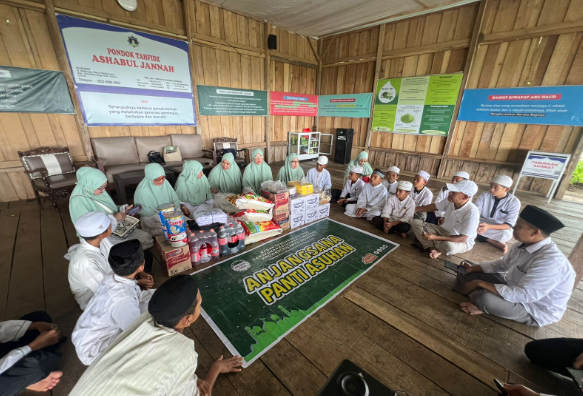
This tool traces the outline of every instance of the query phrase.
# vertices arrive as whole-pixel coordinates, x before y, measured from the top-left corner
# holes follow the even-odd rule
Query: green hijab
[[[210,186],[207,178],[204,174],[198,179],[198,174],[203,171],[203,166],[199,161],[184,161],[183,169],[175,185],[175,190],[179,198],[179,199],[192,205],[198,205],[213,198],[211,197]]]
[[[227,160],[231,165],[229,169],[225,171],[222,167],[222,162],[216,165],[209,174],[208,180],[211,187],[219,188],[220,192],[240,194],[242,192],[241,177],[241,172],[235,161],[234,156],[230,153],[222,155],[222,161]]]
[[[277,175],[277,179],[287,184],[290,181],[300,180],[304,178],[304,172],[300,165],[295,171],[291,165],[292,161],[299,158],[296,154],[289,154],[286,159],[284,166],[280,170]]]
[[[154,179],[165,175],[164,167],[156,163],[151,163],[145,166],[145,178],[139,184],[134,195],[134,203],[142,207],[140,214],[147,217],[155,215],[158,211],[157,208],[161,205],[171,203],[176,204],[176,210],[180,210],[180,200],[171,185],[166,179],[161,186],[154,185]]]
[[[265,181],[269,181],[273,180],[272,172],[270,167],[264,160],[259,166],[255,162],[255,155],[260,154],[263,158],[264,154],[261,149],[255,149],[252,153],[251,159],[251,163],[247,166],[243,175],[243,187],[248,187],[252,189],[256,194],[260,194],[261,190],[261,183]]]
[[[98,195],[93,194],[95,190],[107,182],[107,178],[100,170],[89,167],[83,167],[78,169],[76,173],[77,181],[76,186],[72,192],[69,204],[69,209],[73,225],[77,219],[86,213],[94,211],[102,212],[108,214],[112,214],[118,212],[118,208],[110,196],[106,191]],[[111,212],[109,212],[104,208],[108,208]]]
[[[364,151],[362,151],[356,159],[352,160],[349,162],[345,171],[345,175],[348,176],[352,167],[357,166],[361,167],[360,166],[359,161],[362,159],[366,159],[368,160],[368,152]],[[368,162],[367,160],[367,162],[362,166],[363,170],[362,176],[368,176],[372,174],[373,172],[372,168]]]

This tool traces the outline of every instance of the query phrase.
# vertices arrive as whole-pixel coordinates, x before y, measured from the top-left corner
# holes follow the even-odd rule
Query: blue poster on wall
[[[583,86],[555,86],[551,87],[531,87],[484,89],[471,89],[465,90],[460,109],[458,120],[463,121],[469,121],[499,123],[509,123],[578,126],[583,126]]]

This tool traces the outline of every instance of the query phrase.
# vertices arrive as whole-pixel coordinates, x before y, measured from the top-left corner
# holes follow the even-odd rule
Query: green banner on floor
[[[244,356],[247,366],[268,350],[282,338],[332,299],[345,288],[370,269],[398,246],[390,241],[329,219],[325,219],[264,244],[193,274],[203,297],[202,314],[232,354]]]

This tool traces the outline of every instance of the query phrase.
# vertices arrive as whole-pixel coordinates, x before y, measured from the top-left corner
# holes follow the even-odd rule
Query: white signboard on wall
[[[190,72],[188,44],[185,42],[67,16],[57,15],[72,72],[77,93],[86,123],[91,126],[106,125],[195,125],[193,90]]]

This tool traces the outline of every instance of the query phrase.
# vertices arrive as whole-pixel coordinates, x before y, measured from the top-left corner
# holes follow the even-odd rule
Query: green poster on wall
[[[372,127],[372,131],[381,132],[390,132],[429,135],[447,135],[449,130],[463,75],[460,73],[390,79],[382,79],[378,81],[375,93]]]
[[[196,280],[203,299],[202,315],[233,355],[244,356],[246,367],[350,284],[370,269],[398,246],[390,241],[331,220],[325,219],[302,228],[193,274]]]
[[[267,101],[267,91],[219,87],[198,85],[197,87],[200,115],[237,116],[267,116],[268,112]]]

